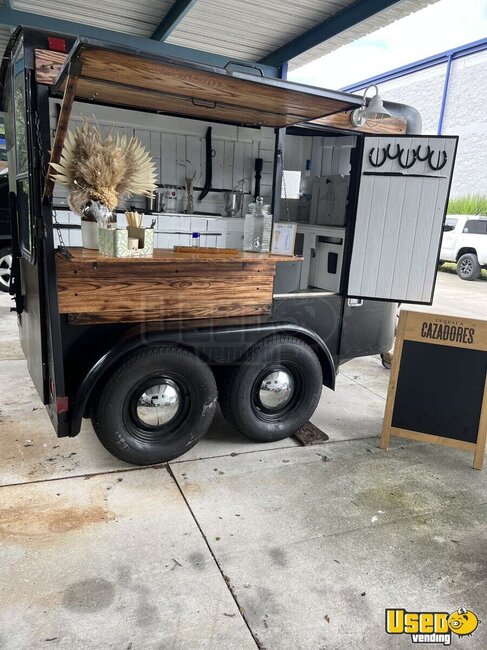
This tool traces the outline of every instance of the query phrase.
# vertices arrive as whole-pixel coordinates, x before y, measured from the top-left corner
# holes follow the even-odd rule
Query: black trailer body
[[[388,351],[392,347],[398,302],[432,303],[440,241],[458,139],[410,134],[372,134],[312,124],[310,120],[357,108],[361,100],[351,95],[307,87],[240,71],[211,68],[91,41],[65,38],[70,53],[55,83],[42,83],[36,75],[35,50],[47,50],[48,32],[18,29],[11,39],[1,69],[3,108],[6,118],[14,263],[11,287],[18,314],[21,341],[31,376],[59,437],[78,435],[83,417],[92,417],[100,439],[117,457],[140,464],[173,458],[193,446],[210,425],[218,390],[223,412],[235,425],[255,439],[270,440],[290,434],[316,408],[322,384],[333,389],[339,365],[351,358]],[[46,188],[52,139],[49,102],[51,97],[63,97],[68,73],[78,80],[76,97],[85,102],[126,107],[201,120],[261,128],[262,123],[275,129],[273,205],[275,220],[285,219],[280,185],[288,138],[300,138],[304,148],[320,148],[326,138],[352,138],[349,153],[350,175],[339,233],[331,237],[322,224],[303,224],[296,275],[289,275],[287,262],[278,263],[271,309],[264,315],[214,318],[205,321],[175,320],[74,324],[70,314],[60,313],[57,260],[68,253],[61,240],[56,248],[52,194]],[[107,78],[108,66],[93,79],[93,61],[106,55],[107,62],[114,56],[187,70],[188,76],[204,73],[215,79],[215,99],[195,99],[183,87],[179,97]],[[131,419],[130,441],[107,434],[110,417],[117,425]],[[169,412],[159,428],[141,402],[141,396]],[[141,378],[136,391],[128,386],[128,374],[150,367],[152,382]],[[219,102],[230,87],[243,94],[242,107]],[[104,408],[115,382],[127,386],[125,397]],[[154,393],[158,364],[169,369],[162,380],[166,397]],[[291,97],[295,115],[279,107],[275,98]],[[253,382],[248,405],[241,407],[245,383]],[[189,374],[208,386],[200,397]],[[271,401],[280,390],[283,397],[276,407]],[[271,397],[266,393],[270,380],[276,384]],[[330,280],[320,280],[321,264]],[[261,373],[257,359],[267,360]],[[308,402],[308,410],[299,407],[302,400]],[[331,252],[339,240],[340,253]]]

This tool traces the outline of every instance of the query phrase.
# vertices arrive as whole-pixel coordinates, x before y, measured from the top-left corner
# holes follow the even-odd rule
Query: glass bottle
[[[263,197],[257,197],[256,202],[249,205],[249,212],[245,215],[244,230],[244,241],[243,250],[251,252],[259,252],[264,253],[269,252],[272,228],[272,215],[269,211],[269,205],[263,203]]]
[[[192,235],[192,246],[195,247],[200,247],[200,233],[198,232],[193,232]]]

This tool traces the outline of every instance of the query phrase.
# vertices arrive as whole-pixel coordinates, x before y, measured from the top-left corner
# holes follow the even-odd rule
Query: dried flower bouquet
[[[129,139],[124,135],[110,133],[104,137],[97,125],[91,125],[84,119],[82,126],[68,132],[59,164],[49,163],[57,173],[52,175],[53,179],[69,188],[68,203],[71,209],[88,220],[94,215],[101,225],[115,209],[120,200],[136,194],[150,197],[156,186],[155,167],[149,154],[135,136]]]

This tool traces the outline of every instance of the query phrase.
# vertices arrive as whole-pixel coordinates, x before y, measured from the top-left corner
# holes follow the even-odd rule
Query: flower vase
[[[89,249],[98,249],[99,245],[99,240],[98,227],[107,227],[111,223],[116,223],[116,217],[115,213],[102,203],[98,201],[91,200],[83,206],[81,213],[82,247]]]
[[[82,244],[83,248],[92,249],[98,250],[99,244],[98,227],[98,223],[95,221],[90,221],[82,219],[81,224]]]

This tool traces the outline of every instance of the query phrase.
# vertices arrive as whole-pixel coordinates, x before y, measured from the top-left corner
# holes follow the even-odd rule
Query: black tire
[[[144,465],[166,462],[177,457],[191,449],[207,431],[213,419],[216,407],[217,393],[215,379],[209,367],[193,353],[185,349],[169,345],[140,348],[127,356],[103,387],[93,409],[92,422],[98,438],[108,451],[121,460],[131,464]],[[158,410],[153,412],[154,402],[168,396],[172,399],[168,408],[175,410],[166,423],[149,424],[146,420],[156,418]],[[157,387],[157,392],[149,390]]]
[[[471,281],[475,280],[479,278],[481,273],[481,268],[476,254],[472,253],[466,253],[459,258],[457,262],[456,269],[457,274],[462,280]]]
[[[0,249],[0,292],[8,292],[9,288],[12,262],[11,249],[10,247],[4,247]]]
[[[241,434],[250,439],[261,442],[272,442],[291,436],[307,422],[317,407],[321,394],[323,378],[321,366],[318,358],[309,345],[291,336],[277,335],[265,339],[253,347],[239,364],[229,373],[220,393],[220,405],[224,416]],[[291,376],[291,383],[294,388],[288,402],[278,407],[265,407],[260,400],[262,382],[272,372],[283,372]]]

